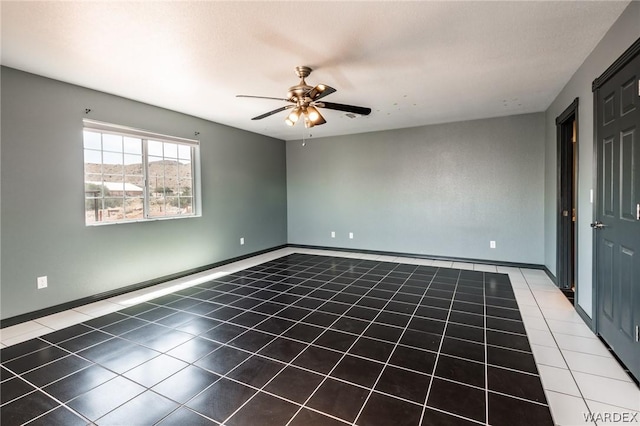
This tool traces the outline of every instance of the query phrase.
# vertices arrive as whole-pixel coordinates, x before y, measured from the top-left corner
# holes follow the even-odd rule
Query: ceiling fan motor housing
[[[298,85],[290,87],[287,93],[288,99],[296,103],[300,106],[300,104],[305,102],[307,99],[307,103],[311,102],[311,98],[304,96],[314,87],[307,85],[304,81]]]
[[[287,94],[288,99],[298,104],[298,106],[303,106],[302,104],[306,103],[307,104],[312,101],[310,98],[306,102],[305,98],[305,94],[309,93],[313,87],[308,85],[305,80],[306,77],[309,76],[312,70],[310,67],[304,66],[296,66],[296,74],[301,80],[299,84],[289,88]]]

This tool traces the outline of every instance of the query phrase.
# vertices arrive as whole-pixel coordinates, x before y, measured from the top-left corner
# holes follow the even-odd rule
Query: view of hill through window
[[[85,216],[87,224],[103,222],[116,222],[187,215],[193,215],[193,147],[169,142],[142,139],[93,131],[84,131],[85,159]],[[148,178],[145,185],[145,172]]]

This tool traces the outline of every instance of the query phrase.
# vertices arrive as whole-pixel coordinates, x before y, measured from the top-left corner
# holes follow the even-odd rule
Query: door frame
[[[578,112],[579,102],[577,97],[555,120],[557,132],[556,142],[557,146],[557,217],[556,250],[556,285],[563,290],[571,289],[570,277],[574,273],[573,280],[575,284],[578,261],[578,235],[576,227],[578,214],[577,203],[578,162],[574,161],[578,154],[579,126]],[[563,207],[567,205],[574,205],[575,211],[569,212],[570,216],[575,215],[575,222],[563,220]],[[568,140],[566,129],[575,120],[575,142]],[[566,154],[565,149],[568,143],[573,144],[572,149],[573,154],[570,159]],[[568,172],[573,176],[568,182],[564,178]],[[571,229],[573,225],[573,241],[571,241]],[[577,284],[575,290],[575,297],[577,300]],[[573,253],[571,249],[572,243],[574,248]]]
[[[600,187],[599,189],[597,170],[599,160],[597,147],[599,136],[597,130],[598,117],[601,112],[598,108],[598,97],[600,88],[612,77],[623,68],[640,53],[640,37],[598,77],[592,82],[593,104],[593,181],[594,195],[592,213],[592,221],[598,221],[599,203],[598,205]],[[599,308],[598,255],[597,233],[592,231],[592,319],[592,330],[599,335]]]

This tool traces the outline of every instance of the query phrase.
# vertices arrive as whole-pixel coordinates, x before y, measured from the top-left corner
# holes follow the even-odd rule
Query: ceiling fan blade
[[[316,106],[325,108],[335,110],[353,113],[361,115],[369,115],[371,112],[371,108],[335,103],[327,102],[319,102]]]
[[[291,108],[295,106],[293,105],[289,105],[282,107],[252,118],[252,120],[259,120],[267,117],[280,112]]]
[[[313,101],[320,99],[326,96],[335,92],[337,90],[332,87],[323,84],[319,84],[310,90],[307,94]]]
[[[291,100],[284,98],[266,97],[262,96],[244,95],[236,95],[236,97],[243,98],[255,98],[262,99],[277,100],[282,101],[291,102]]]

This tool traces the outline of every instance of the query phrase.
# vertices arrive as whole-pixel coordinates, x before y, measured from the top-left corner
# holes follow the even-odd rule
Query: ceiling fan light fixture
[[[311,106],[310,106],[308,107],[307,108],[307,116],[310,121],[314,123],[317,123],[320,117],[320,113],[319,112],[315,107]]]
[[[293,126],[296,124],[287,117],[285,120],[285,123],[289,126]]]
[[[304,119],[305,128],[310,128],[314,127],[315,123],[310,119],[308,115],[306,115],[305,114]]]
[[[288,118],[291,122],[295,124],[298,120],[300,116],[301,111],[300,107],[296,107],[289,115]]]

